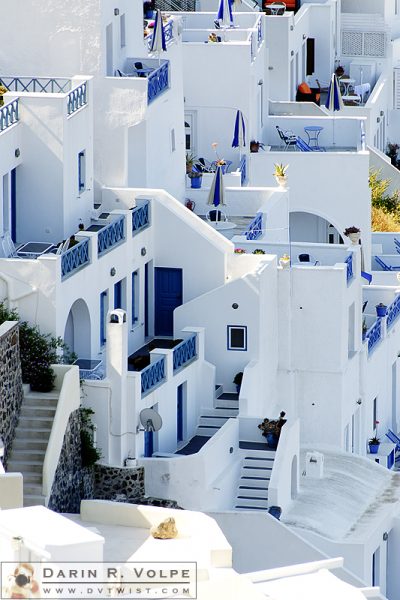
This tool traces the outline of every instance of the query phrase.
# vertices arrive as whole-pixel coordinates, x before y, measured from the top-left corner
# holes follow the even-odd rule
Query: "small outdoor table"
[[[342,96],[348,96],[349,94],[349,89],[350,87],[354,88],[355,80],[356,79],[348,78],[342,78],[340,79],[339,80],[339,85],[343,84],[343,88],[344,88]]]
[[[304,129],[308,137],[308,145],[314,148],[319,148],[319,136],[324,127],[321,126],[308,126],[304,127]]]
[[[27,242],[17,249],[17,253],[19,257],[24,258],[35,258],[49,252],[55,246],[51,243],[47,242]]]

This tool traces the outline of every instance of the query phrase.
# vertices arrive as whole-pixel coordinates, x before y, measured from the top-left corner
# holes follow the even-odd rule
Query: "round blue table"
[[[308,145],[314,148],[319,148],[319,136],[324,127],[319,126],[307,126],[303,128],[308,137]]]

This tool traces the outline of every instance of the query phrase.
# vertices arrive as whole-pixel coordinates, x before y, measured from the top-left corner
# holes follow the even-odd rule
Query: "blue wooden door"
[[[151,457],[153,454],[154,443],[153,442],[153,431],[145,431],[144,434],[144,456],[147,457]]]
[[[177,443],[183,441],[183,424],[184,420],[183,409],[184,411],[183,404],[183,383],[177,387]]]
[[[168,336],[173,336],[173,313],[174,309],[182,304],[182,269],[166,268],[157,267],[155,270],[155,335]]]

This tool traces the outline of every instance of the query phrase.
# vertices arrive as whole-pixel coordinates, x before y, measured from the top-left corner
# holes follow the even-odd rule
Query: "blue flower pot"
[[[370,444],[369,447],[370,454],[377,454],[379,449],[379,444]]]
[[[271,449],[276,449],[278,444],[278,437],[273,433],[267,433],[266,438],[268,446]]]
[[[387,306],[385,305],[379,306],[381,305],[377,305],[376,308],[377,316],[380,317],[385,317],[387,313]]]
[[[196,178],[191,178],[191,188],[195,188],[197,189],[201,188],[202,178],[203,177],[194,177]]]

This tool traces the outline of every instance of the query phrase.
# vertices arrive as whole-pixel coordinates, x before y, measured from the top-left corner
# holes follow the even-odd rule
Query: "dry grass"
[[[372,207],[371,219],[371,223],[372,231],[379,232],[400,232],[400,224],[391,214],[384,212],[381,208]]]

